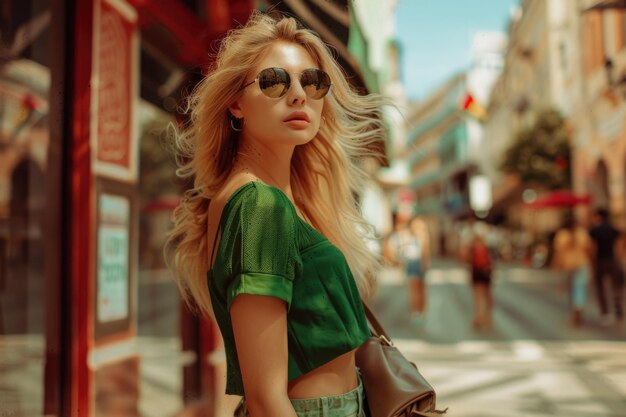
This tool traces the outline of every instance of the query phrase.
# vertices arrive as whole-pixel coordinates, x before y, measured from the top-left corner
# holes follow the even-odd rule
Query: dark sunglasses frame
[[[255,79],[241,87],[240,92],[244,89],[258,81],[259,87],[265,96],[272,98],[281,98],[286,94],[291,85],[291,77],[285,68],[275,67],[271,67],[261,70]],[[300,83],[307,96],[312,99],[322,99],[329,91],[332,84],[330,77],[325,71],[317,68],[308,68],[298,74]],[[315,74],[317,82],[307,82],[303,83],[303,79],[308,74]],[[282,89],[276,90],[273,88],[282,84]],[[314,90],[309,89],[313,86]]]

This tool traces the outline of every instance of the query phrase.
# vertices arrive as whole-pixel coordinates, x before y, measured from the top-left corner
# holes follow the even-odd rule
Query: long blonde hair
[[[279,20],[255,11],[244,26],[230,31],[222,42],[213,67],[192,93],[188,100],[189,121],[176,136],[178,168],[176,175],[193,182],[193,186],[185,192],[181,203],[173,212],[174,227],[168,235],[165,250],[168,265],[173,268],[183,297],[191,307],[199,307],[202,312],[212,316],[212,309],[207,286],[207,273],[209,266],[207,227],[207,213],[209,200],[218,192],[228,177],[237,151],[238,133],[231,129],[228,106],[235,101],[247,75],[257,59],[276,40],[288,41],[303,46],[330,76],[333,83],[331,92],[326,96],[322,115],[324,120],[315,138],[307,144],[296,147],[291,164],[291,186],[295,201],[310,223],[322,233],[344,253],[362,294],[366,297],[372,289],[377,260],[366,247],[366,239],[371,236],[371,229],[360,214],[357,198],[368,176],[359,166],[359,160],[365,157],[381,157],[375,151],[374,143],[383,139],[385,133],[381,115],[382,107],[389,102],[379,95],[360,96],[352,90],[328,48],[314,32],[299,27],[295,19],[286,17]]]

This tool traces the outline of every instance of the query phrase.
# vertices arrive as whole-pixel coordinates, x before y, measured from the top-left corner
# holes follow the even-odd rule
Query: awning
[[[186,66],[207,66],[211,58],[211,47],[215,41],[225,34],[228,30],[247,20],[255,5],[254,0],[206,0],[207,17],[203,18],[183,1],[179,0],[127,0],[137,10],[142,31],[142,39],[147,37],[149,41],[159,46],[159,53],[166,55],[176,63]]]
[[[586,205],[592,203],[592,198],[590,194],[577,195],[568,190],[556,190],[540,196],[533,202],[524,204],[523,207],[533,209],[556,208],[569,208],[578,205]]]

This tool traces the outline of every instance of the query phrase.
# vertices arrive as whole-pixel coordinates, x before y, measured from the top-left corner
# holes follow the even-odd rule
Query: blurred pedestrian
[[[294,18],[276,18],[254,11],[245,25],[229,32],[222,40],[214,65],[191,96],[189,122],[177,137],[180,167],[177,173],[193,185],[174,212],[174,229],[169,233],[166,254],[177,276],[183,298],[205,315],[213,317],[219,326],[226,352],[226,394],[243,396],[235,415],[290,417],[332,415],[363,417],[363,388],[355,360],[355,350],[371,336],[361,299],[372,287],[377,261],[367,246],[364,222],[355,199],[367,179],[357,161],[377,155],[370,145],[385,137],[380,110],[388,101],[379,95],[359,95],[351,87],[326,44],[315,33],[302,27]]]
[[[591,269],[592,242],[587,230],[577,224],[573,216],[570,214],[566,218],[561,228],[557,230],[553,244],[553,250],[552,267],[557,270],[565,272],[569,291],[569,301],[572,326],[579,327],[583,322],[583,309],[586,303],[588,283],[590,279]]]
[[[417,326],[425,325],[426,302],[427,296],[425,278],[426,272],[430,265],[430,239],[426,223],[418,217],[412,219],[408,216],[402,215],[397,215],[393,231],[387,241],[387,258],[395,265],[401,266],[404,270],[409,292],[410,322]]]
[[[483,222],[474,222],[472,227],[471,234],[468,238],[469,240],[463,247],[461,257],[470,265],[474,312],[472,324],[477,329],[486,329],[491,327],[492,323],[492,319],[493,301],[491,287],[492,279],[492,258],[490,249],[487,243],[488,226]]]
[[[621,322],[623,319],[622,292],[623,294],[623,272],[615,254],[616,245],[620,237],[620,232],[611,224],[608,211],[604,208],[600,208],[595,211],[593,218],[593,225],[589,232],[594,244],[594,258],[593,256],[594,281],[597,300],[601,315],[601,324],[606,325],[612,324],[613,318],[610,313],[607,299],[612,302],[616,319]]]

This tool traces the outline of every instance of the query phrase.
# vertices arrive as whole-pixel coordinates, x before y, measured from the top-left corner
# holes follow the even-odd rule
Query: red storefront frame
[[[68,40],[69,34],[67,22],[72,20],[66,13],[67,5],[65,0],[53,0],[51,4],[50,43],[55,48],[50,48],[50,67],[51,79],[49,95],[50,131],[50,143],[48,151],[47,170],[45,178],[47,207],[44,225],[45,264],[46,306],[45,340],[44,401],[43,410],[46,415],[63,415],[69,400],[69,392],[62,388],[70,386],[69,349],[67,345],[69,338],[69,326],[64,322],[69,315],[68,308],[68,261],[69,239],[66,238],[65,215],[68,203],[64,198],[67,193],[68,183],[64,170],[70,120],[67,110],[67,95],[70,87],[66,57],[69,44]]]
[[[93,342],[92,329],[94,283],[92,279],[94,267],[93,251],[94,229],[94,205],[91,197],[94,184],[92,173],[90,145],[90,136],[91,114],[90,115],[93,35],[93,1],[76,2],[73,26],[75,31],[72,61],[72,96],[68,98],[68,105],[72,120],[71,144],[69,181],[70,221],[69,261],[70,265],[70,323],[71,335],[70,380],[65,413],[72,417],[81,417],[90,415],[91,383],[91,375],[87,366],[88,360],[88,353]]]

